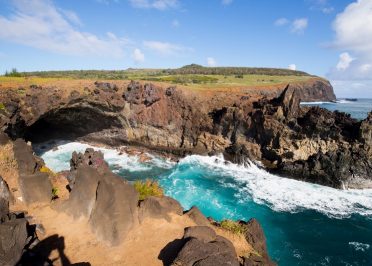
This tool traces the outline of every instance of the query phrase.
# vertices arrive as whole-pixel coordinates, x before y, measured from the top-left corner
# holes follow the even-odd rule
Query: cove
[[[176,163],[149,154],[151,160],[142,163],[137,156],[131,156],[125,153],[120,155],[117,150],[93,147],[102,151],[112,170],[130,181],[141,179],[152,178],[158,180],[166,194],[175,198],[187,209],[196,204],[206,216],[210,216],[217,220],[226,219],[240,219],[247,220],[253,217],[257,218],[262,225],[266,235],[270,256],[281,265],[370,265],[372,258],[372,190],[350,190],[344,191],[271,175],[252,163],[248,163],[245,167],[229,163],[217,156],[210,157],[193,155],[182,159]],[[74,150],[82,152],[91,145],[75,142],[66,143],[62,142],[57,144],[57,149],[53,149],[45,143],[33,148],[42,157],[48,167],[55,171],[59,171],[69,169],[69,161]]]

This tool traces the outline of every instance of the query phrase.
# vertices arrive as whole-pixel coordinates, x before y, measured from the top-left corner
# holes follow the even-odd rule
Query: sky
[[[173,68],[193,63],[209,66],[235,66],[288,68],[300,70],[329,79],[333,86],[338,97],[357,97],[372,98],[372,0],[0,0],[0,74],[15,67],[19,71],[97,69],[116,70],[130,68]]]

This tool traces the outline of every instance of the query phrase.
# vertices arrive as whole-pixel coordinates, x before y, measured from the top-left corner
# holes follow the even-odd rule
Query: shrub
[[[220,222],[220,227],[229,231],[235,234],[244,234],[246,232],[246,228],[241,224],[238,222],[230,220],[224,220]]]
[[[147,179],[144,181],[135,181],[134,186],[134,187],[137,191],[139,194],[139,200],[143,200],[151,196],[162,197],[164,194],[163,190],[160,186],[157,181],[149,180],[151,179]]]
[[[46,173],[52,176],[56,175],[55,174],[53,171],[46,166],[42,166],[39,171],[43,173]]]
[[[5,105],[2,103],[0,103],[0,110],[5,110]]]
[[[54,187],[52,189],[52,200],[54,200],[58,198],[58,192],[59,192],[58,188]]]

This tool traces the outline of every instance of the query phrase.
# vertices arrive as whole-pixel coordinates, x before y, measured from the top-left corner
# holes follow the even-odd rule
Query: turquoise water
[[[322,186],[279,177],[270,174],[255,165],[248,162],[246,167],[240,166],[226,162],[221,157],[189,156],[180,160],[178,164],[153,156],[149,162],[141,163],[138,157],[124,154],[120,155],[117,151],[108,149],[101,149],[114,172],[132,181],[139,179],[152,178],[157,179],[165,190],[166,194],[175,198],[187,209],[194,205],[198,206],[204,214],[218,220],[229,218],[247,220],[255,216],[260,222],[264,229],[270,254],[280,265],[372,265],[372,190],[352,190],[342,191]],[[72,151],[84,151],[89,145],[75,142],[71,143],[60,144],[58,150],[37,150],[47,165],[55,171],[69,169],[69,161]]]
[[[357,101],[351,101],[343,100],[339,99],[336,103],[328,102],[321,102],[303,103],[300,104],[304,105],[308,105],[312,106],[317,105],[323,108],[325,108],[331,111],[335,111],[336,110],[344,112],[351,114],[351,116],[357,119],[364,119],[367,117],[368,113],[372,111],[372,99],[357,99]]]

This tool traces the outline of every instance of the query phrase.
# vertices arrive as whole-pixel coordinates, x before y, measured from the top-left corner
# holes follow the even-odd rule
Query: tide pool
[[[186,157],[176,163],[151,155],[151,161],[142,163],[137,156],[121,155],[114,149],[94,148],[102,151],[112,170],[130,181],[141,179],[151,178],[159,181],[166,194],[177,199],[186,210],[194,205],[198,206],[206,216],[210,216],[217,220],[226,219],[239,219],[248,220],[253,217],[257,218],[264,228],[270,255],[275,260],[281,265],[372,265],[372,190],[339,190],[276,176],[268,173],[249,161],[245,167],[227,162],[221,157],[215,156],[211,157],[194,155]],[[41,149],[42,145],[35,147],[37,152],[51,169],[55,171],[68,170],[72,151],[83,151],[91,145],[74,142],[68,143],[60,142],[56,151],[48,148]]]

